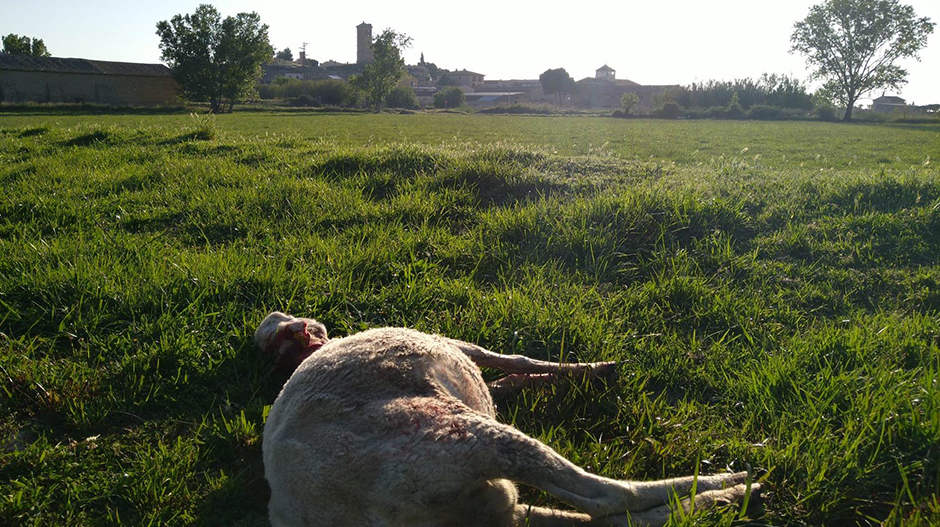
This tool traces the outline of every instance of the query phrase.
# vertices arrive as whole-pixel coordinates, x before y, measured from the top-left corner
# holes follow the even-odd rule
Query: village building
[[[436,80],[440,86],[441,80],[446,77],[451,85],[463,86],[476,88],[484,85],[484,75],[476,72],[469,71],[465,69],[452,71],[441,69]]]
[[[330,73],[325,69],[315,64],[315,61],[311,61],[310,65],[305,66],[295,63],[280,63],[266,64],[262,65],[262,69],[263,75],[260,81],[263,84],[268,84],[280,77],[301,80],[314,80],[330,78]]]
[[[521,93],[524,95],[525,101],[534,103],[551,102],[555,100],[554,95],[545,95],[540,79],[511,79],[509,80],[485,80],[483,84],[475,89],[476,92],[492,92]],[[513,102],[519,102],[514,97]]]
[[[673,86],[661,85],[643,85],[627,79],[617,79],[615,70],[606,64],[596,70],[595,77],[588,77],[576,82],[577,88],[570,98],[573,105],[589,108],[615,108],[620,106],[622,97],[626,93],[634,93],[639,97],[641,105],[648,107],[656,106],[656,95]]]
[[[417,86],[433,86],[433,79],[427,67],[419,64],[420,65],[407,65],[405,66],[407,73],[417,81]]]
[[[177,93],[178,85],[172,76],[171,70],[162,64],[150,64],[102,61],[73,58],[39,57],[5,54],[0,54],[0,102],[89,103],[122,106],[150,106],[175,104],[178,100]]]
[[[899,110],[911,109],[903,98],[895,96],[886,96],[884,95],[873,100],[873,103],[871,109],[873,112],[884,113],[890,113]]]

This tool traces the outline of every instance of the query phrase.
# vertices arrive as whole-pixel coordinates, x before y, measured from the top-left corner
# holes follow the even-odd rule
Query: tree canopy
[[[433,101],[435,108],[456,108],[466,104],[466,96],[460,88],[455,86],[447,86],[434,95]]]
[[[628,92],[623,94],[621,98],[621,105],[626,113],[629,114],[639,105],[640,101],[639,97],[634,93]]]
[[[42,39],[32,38],[25,36],[20,36],[12,33],[2,37],[3,48],[1,53],[17,55],[26,55],[40,57],[46,57],[51,56]]]
[[[364,71],[352,79],[352,83],[364,92],[368,103],[377,113],[381,110],[388,96],[396,86],[405,73],[404,60],[401,54],[402,50],[411,46],[411,38],[388,28],[383,31],[373,42],[374,61],[366,65]]]
[[[906,81],[907,71],[896,63],[901,59],[913,57],[919,60],[918,53],[926,44],[927,38],[933,31],[934,25],[929,18],[917,18],[912,7],[900,4],[898,0],[827,0],[821,4],[813,6],[805,19],[796,23],[791,37],[792,51],[802,53],[812,69],[812,78],[824,80],[823,92],[847,107],[842,120],[851,121],[852,110],[858,99],[876,89],[899,89]]]
[[[292,52],[289,47],[281,50],[276,53],[276,59],[290,62],[294,61]]]
[[[548,69],[539,76],[539,80],[546,95],[550,95],[555,94],[557,102],[561,102],[564,95],[570,94],[575,90],[576,86],[574,79],[570,76],[564,68],[559,68],[555,69]]]
[[[171,68],[184,96],[190,99],[209,101],[212,113],[218,113],[227,108],[229,112],[236,102],[252,95],[255,89],[255,84],[262,74],[261,65],[274,53],[268,39],[268,26],[261,23],[258,13],[242,13],[222,19],[218,11],[212,5],[202,4],[191,14],[174,16],[170,21],[162,21],[157,24],[157,34],[160,38],[161,57]]]

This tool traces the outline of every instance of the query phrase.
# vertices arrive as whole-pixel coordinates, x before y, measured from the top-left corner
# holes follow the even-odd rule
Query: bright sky
[[[224,16],[254,10],[269,27],[271,42],[277,48],[291,47],[296,57],[302,43],[307,42],[308,57],[323,61],[355,62],[356,52],[356,27],[362,20],[372,24],[374,35],[388,26],[413,37],[413,47],[404,54],[409,65],[417,62],[421,51],[427,60],[447,69],[464,68],[485,74],[487,79],[535,78],[546,69],[564,67],[576,79],[594,75],[594,70],[605,63],[617,70],[617,76],[645,84],[686,84],[700,80],[756,77],[765,71],[807,76],[803,58],[788,53],[793,23],[805,17],[814,0],[769,1],[765,0],[661,0],[657,2],[591,1],[556,4],[549,2],[448,2],[444,0],[403,2],[360,0],[352,2],[315,2],[218,0],[214,4]],[[42,0],[39,4],[14,0],[0,0],[0,34],[16,33],[42,38],[54,56],[137,62],[160,62],[155,24],[178,13],[192,13],[199,1],[165,0],[147,2],[100,0]],[[917,104],[940,103],[940,27],[921,53],[922,62],[905,61],[909,82],[900,95]],[[940,0],[906,0],[918,14],[940,24]]]

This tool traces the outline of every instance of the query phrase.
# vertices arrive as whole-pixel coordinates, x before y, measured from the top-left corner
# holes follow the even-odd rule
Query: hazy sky
[[[766,71],[807,77],[802,57],[788,53],[793,23],[805,17],[813,0],[768,1],[744,0],[629,2],[489,2],[405,1],[297,2],[270,0],[263,2],[228,0],[213,3],[224,16],[254,10],[270,28],[271,43],[277,48],[290,47],[296,55],[302,43],[307,41],[309,58],[354,62],[356,54],[355,26],[363,21],[373,24],[374,34],[388,26],[413,37],[413,47],[405,52],[407,63],[416,63],[422,51],[427,60],[445,68],[465,68],[485,74],[487,79],[536,77],[547,68],[565,67],[575,79],[593,75],[595,69],[606,63],[617,70],[617,76],[645,84],[687,84],[698,80],[755,77]],[[175,0],[145,2],[94,0],[77,1],[41,0],[35,3],[16,0],[0,0],[0,34],[16,33],[43,38],[53,55],[117,61],[160,62],[155,24],[178,13],[191,13],[200,2]],[[919,61],[904,61],[910,75],[901,96],[917,104],[940,103],[940,30],[934,32]],[[918,14],[940,24],[940,0],[908,0]]]

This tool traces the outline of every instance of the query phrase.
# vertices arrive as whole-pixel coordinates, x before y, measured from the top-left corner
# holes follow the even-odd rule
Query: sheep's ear
[[[328,341],[328,332],[326,326],[322,323],[312,319],[308,319],[308,331],[312,337],[318,338],[324,341]]]
[[[281,312],[276,311],[269,314],[262,322],[257,329],[254,335],[254,341],[259,348],[264,351],[274,351],[270,349],[276,336],[280,324],[291,319],[291,317]]]

